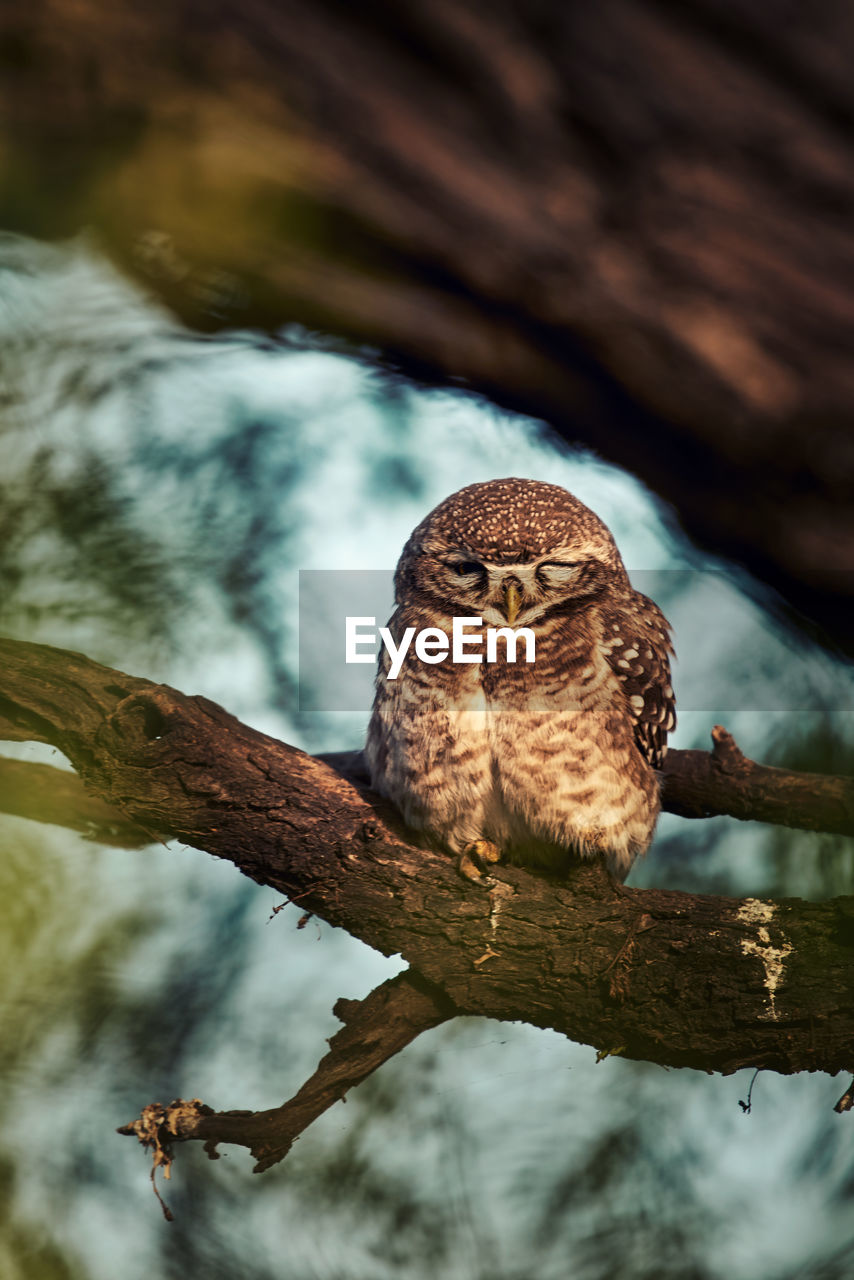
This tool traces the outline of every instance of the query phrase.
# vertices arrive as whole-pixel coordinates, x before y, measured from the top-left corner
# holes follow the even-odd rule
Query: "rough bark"
[[[334,0],[151,1],[142,11],[127,0],[33,0],[0,13],[4,146],[0,158],[0,224],[54,236],[93,226],[117,255],[193,326],[273,328],[295,320],[359,344],[413,374],[482,391],[499,403],[533,414],[638,474],[671,504],[696,540],[745,564],[854,652],[854,517],[850,421],[854,327],[854,140],[854,12],[830,0],[799,9],[784,1],[604,0],[596,4],[415,0],[400,7]]]
[[[180,840],[234,862],[246,875],[298,899],[303,906],[387,954],[401,953],[414,971],[446,995],[458,1012],[529,1021],[601,1048],[666,1064],[730,1072],[748,1064],[788,1072],[812,1068],[833,1072],[850,1065],[854,1012],[854,900],[757,902],[615,886],[596,863],[577,866],[566,881],[552,881],[515,867],[502,867],[481,886],[461,881],[448,857],[412,846],[394,811],[359,784],[324,763],[247,727],[212,703],[99,666],[79,654],[4,640],[0,644],[0,714],[18,736],[30,725],[35,736],[52,742],[68,756],[88,787],[147,831],[171,831]]]
[[[670,750],[663,773],[662,803],[665,810],[684,817],[701,818],[723,814],[745,820],[755,820],[798,828],[854,835],[854,778],[793,771],[758,764],[744,756],[729,733],[719,725],[712,729],[713,748],[711,753],[693,750]]]
[[[261,1171],[282,1158],[308,1123],[426,1028],[457,1014],[477,1014],[553,1028],[601,1050],[668,1065],[731,1072],[748,1065],[785,1072],[851,1069],[854,1024],[854,897],[824,902],[740,900],[618,887],[598,864],[578,864],[559,882],[503,865],[478,885],[460,879],[450,858],[413,846],[394,811],[370,792],[360,772],[359,752],[316,759],[247,727],[211,702],[100,666],[77,653],[0,639],[0,737],[50,742],[64,752],[102,804],[124,815],[130,832],[163,832],[232,862],[245,874],[277,889],[386,954],[401,954],[411,969],[360,1002],[339,1002],[336,1011],[345,1023],[312,1078],[284,1106],[264,1112],[215,1112],[197,1099],[150,1105],[120,1132],[133,1135],[154,1152],[153,1169],[170,1170],[173,1142],[198,1138],[213,1156],[219,1141],[249,1146]],[[718,797],[732,779],[737,808],[744,806],[751,770],[759,774],[758,803],[767,806],[770,771],[745,760],[723,730],[704,766]],[[813,800],[836,821],[851,808],[851,780],[816,779]],[[686,809],[703,809],[701,752],[686,755]],[[679,769],[667,781],[679,796]],[[772,812],[784,812],[772,786]],[[786,786],[804,782],[780,771]],[[850,1107],[850,1089],[836,1109]],[[45,816],[62,821],[56,806]]]

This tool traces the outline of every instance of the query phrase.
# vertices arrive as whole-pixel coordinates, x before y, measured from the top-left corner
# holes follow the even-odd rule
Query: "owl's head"
[[[467,486],[444,500],[414,530],[401,556],[394,579],[398,604],[420,599],[449,616],[481,616],[487,626],[530,626],[552,611],[567,610],[629,583],[613,538],[604,523],[587,507],[562,487],[530,480],[508,478]]]

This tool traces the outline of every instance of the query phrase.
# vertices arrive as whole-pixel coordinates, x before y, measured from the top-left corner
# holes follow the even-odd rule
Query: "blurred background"
[[[139,12],[126,0],[30,0],[0,9],[0,632],[78,650],[101,662],[214,699],[248,723],[313,752],[359,747],[367,714],[321,707],[315,671],[299,671],[299,571],[391,570],[410,529],[446,494],[473,481],[514,474],[566,485],[609,524],[639,588],[654,596],[674,625],[679,747],[708,747],[711,725],[723,722],[751,758],[800,769],[850,773],[854,764],[850,654],[854,649],[854,449],[850,432],[854,333],[854,10],[826,0],[804,9],[786,0],[513,4],[511,0],[342,5],[336,0],[154,0]],[[724,1079],[614,1059],[528,1026],[462,1019],[423,1036],[307,1131],[281,1166],[257,1178],[245,1151],[224,1148],[217,1163],[189,1143],[164,1189],[176,1222],[165,1223],[150,1188],[148,1156],[113,1131],[151,1101],[196,1096],[217,1109],[272,1107],[298,1090],[335,1034],[334,1001],[363,996],[399,965],[297,910],[207,855],[174,844],[123,852],[60,829],[0,816],[0,1276],[5,1280],[309,1280],[659,1280],[848,1280],[854,1273],[854,1155],[850,1117],[833,1114],[839,1079],[759,1075],[745,1115],[751,1072]],[[692,823],[664,815],[654,845],[629,882],[720,894],[820,898],[854,892],[851,841],[718,818]],[[0,744],[4,755],[65,767],[49,747]]]
[[[400,966],[317,920],[299,930],[297,906],[271,916],[280,899],[191,848],[104,849],[61,829],[2,819],[2,1225],[0,1273],[12,1280],[57,1277],[468,1277],[849,1277],[854,1265],[854,1162],[848,1120],[831,1112],[841,1084],[820,1076],[758,1077],[750,1115],[741,1114],[751,1075],[723,1079],[610,1058],[596,1065],[594,1050],[529,1027],[467,1019],[427,1034],[313,1126],[279,1168],[255,1179],[248,1154],[233,1148],[212,1164],[194,1144],[181,1149],[166,1195],[177,1221],[165,1224],[150,1189],[147,1156],[113,1131],[149,1101],[196,1095],[217,1108],[273,1106],[296,1090],[324,1052],[337,997],[360,997]],[[81,240],[56,247],[8,236],[0,246],[0,333],[5,367],[0,572],[3,633],[79,649],[99,661],[215,699],[249,723],[314,752],[360,746],[366,714],[298,710],[298,570],[391,567],[410,529],[439,499],[462,484],[512,473],[567,485],[611,525],[627,563],[672,618],[677,650],[678,746],[707,746],[711,724],[723,720],[751,757],[802,768],[851,769],[850,671],[759,609],[729,569],[692,549],[648,490],[590,453],[559,447],[538,422],[501,413],[468,394],[414,389],[299,334],[261,351],[245,336],[196,339]],[[720,818],[693,824],[665,815],[653,848],[630,882],[729,894],[829,896],[854,888],[851,842]],[[63,763],[50,747],[5,745],[8,755]]]

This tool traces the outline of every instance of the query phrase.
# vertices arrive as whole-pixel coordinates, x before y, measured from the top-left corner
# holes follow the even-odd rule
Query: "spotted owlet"
[[[437,628],[451,637],[454,617],[467,619],[468,654],[481,654],[482,661],[457,661],[436,642],[426,662],[410,644],[397,677],[391,680],[389,654],[382,648],[365,754],[374,789],[397,804],[408,824],[432,843],[456,853],[467,875],[503,854],[513,861],[559,867],[569,856],[604,857],[614,875],[624,879],[636,856],[649,847],[660,807],[658,774],[665,755],[667,735],[675,723],[668,653],[672,652],[666,620],[653,602],[632,588],[612,535],[602,521],[573,495],[556,485],[511,478],[467,486],[440,503],[411,534],[395,570],[396,608],[388,627],[397,646],[407,629]],[[517,643],[516,661],[498,628],[528,628],[536,639],[533,663]],[[492,662],[471,621],[497,630]]]

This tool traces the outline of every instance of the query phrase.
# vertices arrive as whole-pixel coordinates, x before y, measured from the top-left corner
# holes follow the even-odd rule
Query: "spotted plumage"
[[[423,662],[410,647],[397,680],[390,680],[388,654],[382,650],[365,753],[374,788],[399,806],[407,822],[430,842],[459,854],[485,841],[515,861],[556,865],[570,855],[604,856],[613,872],[622,878],[651,840],[660,807],[657,773],[665,756],[667,735],[675,723],[668,654],[671,650],[667,622],[655,604],[632,588],[612,536],[602,521],[574,496],[558,486],[520,479],[505,479],[465,487],[438,505],[410,535],[394,575],[397,607],[388,625],[397,643],[407,627],[439,629],[451,635],[453,617],[481,617],[484,627],[531,628],[536,638],[536,662],[510,661],[502,643],[495,663]]]

